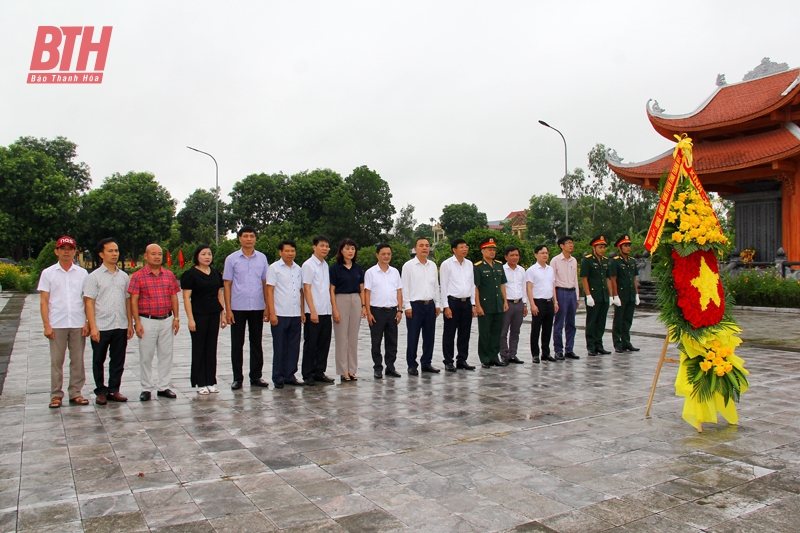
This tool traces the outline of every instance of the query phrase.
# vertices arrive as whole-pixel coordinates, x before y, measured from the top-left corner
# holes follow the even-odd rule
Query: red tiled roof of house
[[[514,211],[508,214],[505,218],[505,220],[509,220],[514,218],[515,216],[519,215],[526,216],[526,211],[522,210],[524,211]]]
[[[790,122],[786,127],[760,134],[714,142],[708,141],[696,144],[693,148],[693,166],[698,175],[747,168],[800,154],[800,127]],[[669,170],[673,163],[673,150],[669,151],[648,161],[636,164],[622,164],[608,161],[609,166],[619,177],[646,178],[659,178],[665,170]]]
[[[696,111],[682,115],[655,114],[648,106],[648,118],[655,129],[662,135],[672,140],[672,134],[686,132],[691,136],[691,131],[701,131],[724,126],[741,123],[766,115],[790,102],[800,91],[800,83],[795,83],[800,77],[800,68],[796,68],[781,73],[719,87]],[[787,91],[794,84],[793,88]]]

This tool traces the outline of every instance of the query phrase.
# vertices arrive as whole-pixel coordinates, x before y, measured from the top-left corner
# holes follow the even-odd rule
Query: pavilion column
[[[793,173],[785,173],[782,180],[782,235],[783,247],[786,252],[788,260],[793,262],[800,261],[800,170]]]

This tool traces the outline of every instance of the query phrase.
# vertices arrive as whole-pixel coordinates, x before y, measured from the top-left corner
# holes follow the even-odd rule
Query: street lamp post
[[[208,153],[189,146],[186,147],[192,150],[206,155],[212,158],[215,164],[216,171],[215,188],[215,200],[216,204],[215,223],[215,244],[218,244],[219,230],[219,197],[218,174],[218,164],[216,160],[212,155]]]
[[[567,149],[567,143],[562,133],[557,129],[542,120],[537,121],[542,125],[555,131],[560,135],[564,144],[564,166],[565,170],[564,177],[564,186],[566,198],[565,211],[565,235],[569,235],[569,190],[567,178],[568,176]]]

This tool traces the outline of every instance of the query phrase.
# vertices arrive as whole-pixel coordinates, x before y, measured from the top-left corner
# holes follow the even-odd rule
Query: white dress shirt
[[[460,263],[454,255],[443,262],[440,269],[441,283],[441,300],[443,308],[449,308],[448,296],[459,298],[470,298],[470,302],[475,306],[474,266],[470,261],[463,259]]]
[[[526,271],[526,281],[532,284],[533,294],[534,299],[550,299],[554,297],[554,286],[555,280],[553,268],[548,265],[543,267],[536,263]]]
[[[518,265],[513,270],[507,263],[503,265],[507,280],[506,285],[505,283],[507,300],[514,300],[521,299],[523,303],[527,304],[528,302],[526,284],[526,272],[524,268]]]
[[[65,271],[61,266],[59,262],[42,271],[37,290],[49,293],[49,320],[51,328],[82,328],[86,323],[85,309],[82,294],[83,286],[88,274],[86,270],[73,264]]]
[[[323,260],[319,260],[314,254],[302,265],[302,280],[304,285],[310,285],[315,310],[318,315],[332,315],[332,306],[330,296],[330,282],[329,265]],[[305,313],[311,313],[307,299],[304,303]]]
[[[271,265],[267,272],[267,277],[266,281],[267,285],[275,287],[273,295],[274,301],[274,309],[277,316],[292,317],[297,317],[301,316],[300,298],[300,292],[303,287],[301,267],[292,261],[291,266],[287,265],[281,258]]]
[[[401,277],[402,286],[403,308],[406,310],[411,309],[411,302],[422,300],[433,300],[437,308],[441,308],[440,299],[440,292],[438,278],[438,270],[436,265],[432,260],[428,259],[425,264],[421,263],[416,256],[404,264]]]
[[[377,307],[398,307],[397,294],[397,290],[402,288],[402,283],[400,275],[396,268],[389,266],[385,273],[377,264],[367,270],[364,280],[364,288],[369,291],[370,306]]]
[[[129,283],[129,276],[117,267],[113,275],[105,265],[101,265],[86,277],[83,288],[83,296],[95,300],[95,322],[99,331],[107,331],[117,329],[127,329],[128,325],[126,299],[131,296],[127,291]]]

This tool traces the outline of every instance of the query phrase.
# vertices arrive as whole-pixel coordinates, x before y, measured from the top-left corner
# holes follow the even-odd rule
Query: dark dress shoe
[[[458,363],[456,366],[457,369],[461,369],[469,371],[474,371],[476,367],[465,362],[463,363]]]
[[[544,361],[554,362],[558,360],[554,357],[550,355],[542,355],[541,358]]]
[[[592,357],[600,355],[598,352],[594,351],[589,351],[588,354],[588,356],[592,356]]]
[[[382,371],[376,370],[374,372],[374,378],[377,379],[382,379],[383,377]]]
[[[615,348],[614,351],[616,353],[620,353],[620,354],[625,352],[625,349],[621,348]]]
[[[384,374],[388,377],[393,377],[397,378],[401,377],[401,373],[400,375],[395,369],[387,369]]]
[[[107,403],[107,395],[102,393],[96,395],[96,404],[101,405],[106,405]]]
[[[331,384],[335,383],[335,379],[331,378],[324,374],[320,375],[316,376],[315,375],[314,380],[322,383]]]
[[[445,366],[445,370],[448,372],[456,372],[457,370],[454,364],[446,364]]]
[[[231,389],[234,390],[238,390],[242,388],[242,381],[233,381],[231,385]]]
[[[262,378],[257,381],[251,381],[251,386],[258,387],[268,388],[269,384]]]
[[[142,402],[151,400],[151,392],[149,391],[142,391],[140,394],[139,398]]]
[[[422,368],[422,372],[427,373],[440,373],[440,369],[430,366],[423,366]]]
[[[284,383],[280,381],[276,381],[275,383],[274,381],[274,388],[277,389],[283,389],[284,387]]]
[[[491,362],[490,365],[495,366],[501,367],[505,367],[508,366],[509,363],[507,362],[498,360],[498,361]]]
[[[532,362],[535,364],[540,364],[540,357],[537,355],[533,355]]]
[[[516,364],[524,364],[524,362],[516,357],[509,358],[508,362]]]
[[[611,352],[606,350],[603,348],[599,348],[597,351],[597,353],[605,355],[610,354]]]
[[[304,380],[304,382],[303,382],[305,386],[315,386],[316,384],[315,380],[312,378],[311,378]]]
[[[481,366],[483,369],[487,369],[491,368],[492,365],[490,364],[486,364],[482,363]]]
[[[107,399],[108,401],[119,402],[127,402],[128,398],[124,396],[118,392],[107,393]]]
[[[556,360],[559,361],[564,361],[565,359],[564,355],[559,353],[558,352],[555,356]]]
[[[565,354],[565,358],[568,359],[580,360],[580,356],[578,356],[573,352],[569,352]]]
[[[157,396],[172,399],[178,398],[177,397],[176,393],[175,393],[169,389],[166,389],[162,391],[157,391]]]
[[[295,380],[290,381],[286,381],[285,384],[288,385],[301,387],[304,386],[304,383],[299,381],[295,379]]]
[[[419,375],[419,372],[417,368],[409,368],[408,370],[408,374],[411,375],[415,376]]]
[[[637,348],[632,346],[628,346],[627,349],[628,352],[636,352],[640,351],[640,348]]]

